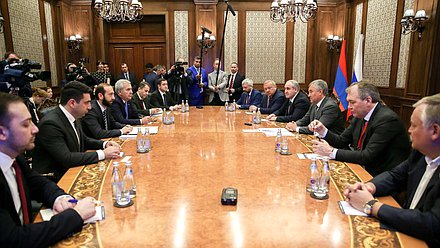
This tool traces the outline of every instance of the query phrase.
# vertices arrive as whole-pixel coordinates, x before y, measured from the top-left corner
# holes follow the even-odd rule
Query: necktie
[[[246,99],[246,104],[248,105],[250,101],[250,94],[247,94]]]
[[[75,132],[77,137],[78,145],[78,151],[81,151],[80,136],[80,130],[78,126],[78,121],[75,120],[74,122]]]
[[[289,103],[287,111],[285,115],[287,116],[291,114],[290,113],[291,107],[293,103],[289,101]]]
[[[29,217],[28,208],[25,191],[24,192],[23,180],[21,170],[16,161],[13,162],[12,167],[14,168],[17,182],[17,186],[18,186],[21,204],[22,211],[23,215],[23,224],[29,224]]]
[[[142,105],[142,109],[145,110],[146,110],[145,102],[142,100],[141,101]]]
[[[105,130],[109,130],[108,127],[108,121],[107,117],[108,117],[107,113],[107,109],[103,111],[103,115],[105,127]]]
[[[125,102],[125,119],[128,119],[129,114],[128,113],[128,104],[129,103]]]
[[[167,103],[166,99],[166,95],[164,94],[162,94],[164,106],[168,106]]]
[[[127,73],[125,73],[125,77],[128,81],[129,79],[129,74]]]
[[[368,124],[368,121],[365,121],[361,134],[359,138],[357,146],[358,150],[362,150],[364,135],[365,135]]]
[[[233,87],[234,79],[235,79],[235,75],[231,75],[230,80],[229,90],[230,89],[234,88]]]
[[[270,95],[267,99],[266,109],[267,108],[269,108],[271,99]]]

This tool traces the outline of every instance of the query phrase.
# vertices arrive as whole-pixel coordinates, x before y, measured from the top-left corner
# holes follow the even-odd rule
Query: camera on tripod
[[[178,75],[184,74],[184,70],[185,71],[183,66],[186,65],[188,65],[188,62],[184,62],[178,61],[174,64],[175,71],[177,75]]]
[[[2,72],[0,76],[0,91],[7,92],[15,91],[19,91],[26,87],[30,88],[30,82],[37,80],[47,81],[51,79],[51,75],[50,71],[31,71],[34,70],[40,70],[43,66],[39,63],[26,59],[11,59],[11,60],[3,62],[3,68]]]

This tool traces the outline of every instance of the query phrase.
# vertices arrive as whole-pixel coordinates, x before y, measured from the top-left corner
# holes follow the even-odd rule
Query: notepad
[[[278,129],[281,129],[282,136],[294,136],[293,133],[289,132],[287,129],[283,128],[259,128],[259,131],[263,133],[268,137],[275,137],[277,134]]]
[[[94,216],[84,221],[84,223],[95,223],[96,221],[100,221],[105,219],[105,215],[104,206],[100,205],[102,206],[97,206],[95,207],[96,213]],[[53,210],[48,208],[49,209],[44,209],[40,210],[40,213],[44,221],[49,221],[54,215]]]

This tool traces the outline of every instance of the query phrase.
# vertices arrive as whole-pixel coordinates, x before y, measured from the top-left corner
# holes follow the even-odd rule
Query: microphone
[[[207,28],[203,26],[201,26],[201,29],[205,32],[209,34],[212,34],[212,31]]]
[[[225,2],[227,5],[227,10],[228,10],[233,14],[231,15],[236,16],[236,14],[234,10],[230,4],[229,5],[228,0],[225,0]]]

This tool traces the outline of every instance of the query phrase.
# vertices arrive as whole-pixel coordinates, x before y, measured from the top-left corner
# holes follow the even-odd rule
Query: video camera
[[[183,62],[177,61],[174,65],[175,70],[177,75],[178,75],[184,74],[184,70],[185,71],[183,66],[186,65],[188,65],[188,62]]]
[[[51,75],[50,71],[38,71],[34,72],[30,70],[40,70],[43,66],[39,63],[26,59],[12,59],[8,61],[2,61],[2,67],[0,71],[0,91],[7,92],[16,91],[20,92],[24,88],[31,88],[30,83],[36,80],[40,79],[44,81],[47,81],[51,79]],[[25,94],[26,97],[29,94]]]

